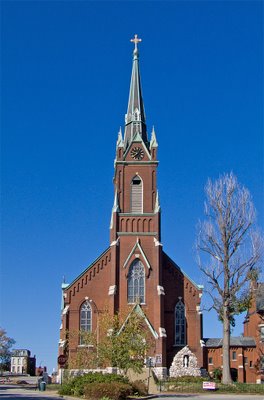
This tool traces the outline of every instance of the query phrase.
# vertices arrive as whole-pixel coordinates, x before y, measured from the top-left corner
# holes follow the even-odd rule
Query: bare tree
[[[259,263],[263,246],[260,234],[253,228],[255,221],[255,209],[249,192],[245,187],[241,186],[234,175],[230,173],[219,177],[215,182],[208,180],[205,189],[206,196],[205,209],[206,220],[199,223],[199,230],[197,238],[197,244],[199,267],[206,277],[208,287],[206,291],[211,299],[211,309],[214,308],[223,324],[223,367],[222,382],[226,384],[232,383],[230,368],[230,328],[235,322],[234,316],[246,310],[250,300],[248,286],[251,280],[257,278],[259,271]]]
[[[5,371],[9,369],[10,365],[11,353],[11,349],[14,344],[15,344],[15,340],[7,336],[6,331],[6,330],[0,327],[0,371]]]

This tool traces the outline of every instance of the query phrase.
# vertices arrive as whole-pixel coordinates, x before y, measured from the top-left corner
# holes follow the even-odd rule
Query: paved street
[[[58,395],[49,391],[41,392],[37,390],[28,389],[2,385],[0,387],[0,400],[34,400],[32,399],[41,400],[58,400],[63,398]],[[163,400],[178,400],[176,399],[185,400],[264,400],[264,395],[235,395],[208,393],[203,394],[182,394],[164,395],[160,395],[156,398]],[[62,397],[67,400],[67,397],[67,396]],[[72,400],[72,397],[68,399]]]
[[[62,399],[62,397],[54,393],[48,391],[42,392],[32,389],[16,387],[13,385],[0,385],[0,399],[2,400],[6,399],[13,400],[19,399],[21,400],[32,399],[34,398],[40,400],[57,400]]]

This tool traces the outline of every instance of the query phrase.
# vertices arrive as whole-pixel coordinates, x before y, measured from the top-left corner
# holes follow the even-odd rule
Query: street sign
[[[156,360],[156,364],[162,364],[162,354],[157,354],[156,357],[155,362]]]
[[[146,366],[150,368],[150,367],[154,367],[155,365],[155,358],[153,357],[148,357],[146,361]]]
[[[67,356],[62,354],[63,355],[58,356],[58,359],[57,360],[59,365],[62,367],[66,364],[67,360]]]

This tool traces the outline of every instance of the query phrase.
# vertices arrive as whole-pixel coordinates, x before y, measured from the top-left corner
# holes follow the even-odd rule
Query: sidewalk
[[[80,398],[67,395],[61,395],[55,390],[49,390],[41,391],[37,389],[31,387],[15,385],[0,385],[0,394],[4,394],[2,393],[6,392],[9,394],[24,394],[22,395],[29,394],[30,396],[34,396],[49,397],[60,399],[69,400],[79,400],[77,399],[83,400],[83,398]],[[144,399],[149,399],[156,398],[159,396],[155,395],[148,395],[150,396],[141,397],[141,400]]]

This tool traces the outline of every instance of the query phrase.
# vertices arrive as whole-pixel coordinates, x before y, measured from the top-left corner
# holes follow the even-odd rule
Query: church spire
[[[144,107],[142,93],[140,77],[139,68],[139,53],[137,45],[141,41],[136,34],[135,36],[131,41],[135,46],[133,53],[133,61],[131,79],[128,106],[127,113],[125,117],[125,125],[124,144],[126,149],[133,139],[133,138],[138,132],[145,143],[148,144],[146,129],[146,123]]]

